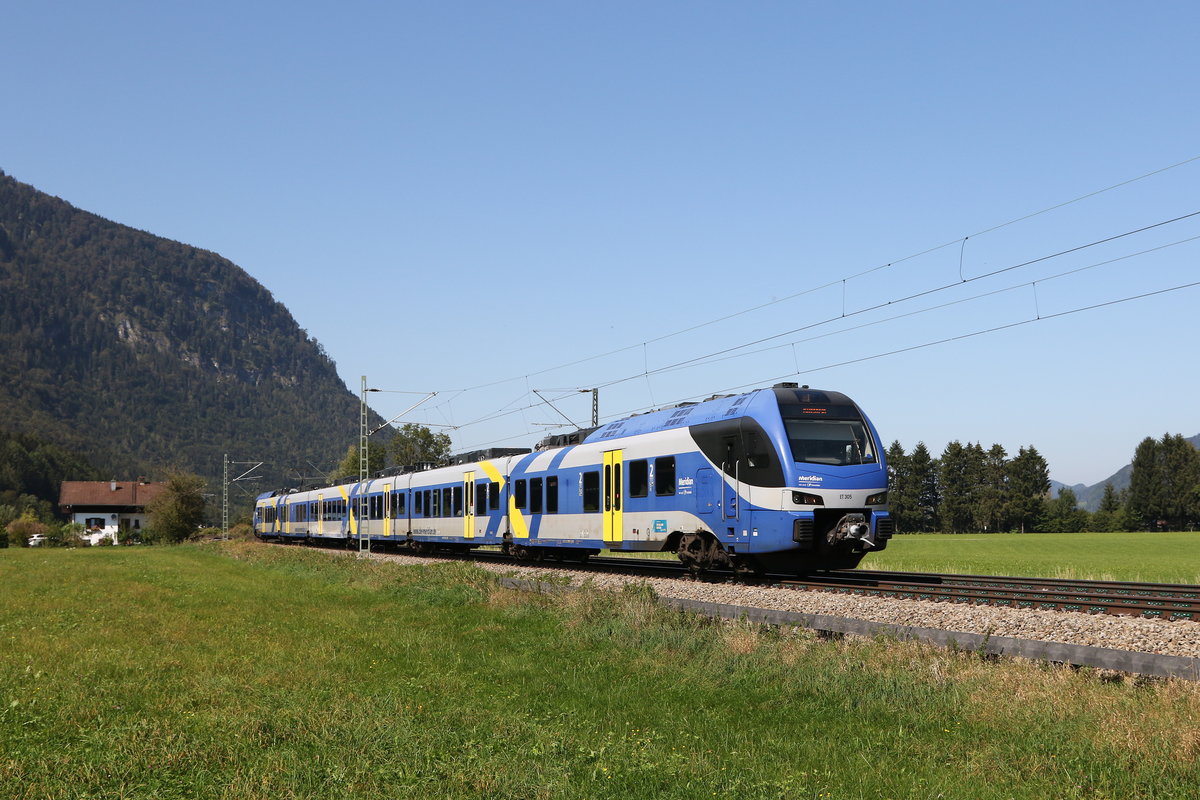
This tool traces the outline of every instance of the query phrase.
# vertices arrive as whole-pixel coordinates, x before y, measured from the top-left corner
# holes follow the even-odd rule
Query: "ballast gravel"
[[[651,586],[658,596],[810,614],[819,614],[882,623],[1012,638],[1119,649],[1127,651],[1200,658],[1200,622],[1178,621],[1043,610],[1023,610],[955,603],[858,596],[835,593],[700,582],[679,578],[653,578],[550,567],[528,567],[505,563],[475,562],[478,567],[507,576],[533,581],[568,580],[571,585],[580,586],[585,580],[598,589],[618,589],[626,583],[643,583]],[[372,554],[372,557],[404,564],[443,563],[438,560],[398,554]]]

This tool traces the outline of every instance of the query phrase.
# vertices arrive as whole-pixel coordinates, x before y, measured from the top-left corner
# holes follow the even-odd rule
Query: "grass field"
[[[1174,532],[1166,533],[982,534],[947,535],[941,534],[912,534],[896,536],[882,553],[868,555],[860,565],[867,569],[1013,575],[1065,578],[1200,584],[1200,533]]]
[[[1200,685],[1181,682],[1105,681],[1100,675],[878,640],[832,640],[709,621],[663,610],[642,586],[615,595],[586,590],[565,595],[537,595],[500,589],[493,575],[460,562],[408,568],[313,551],[243,543],[165,548],[0,551],[0,797],[9,798],[886,798],[1187,798],[1200,787]]]

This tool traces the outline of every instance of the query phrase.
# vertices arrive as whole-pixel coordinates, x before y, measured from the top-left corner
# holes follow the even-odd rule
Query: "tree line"
[[[1107,483],[1098,511],[1092,512],[1080,508],[1074,491],[1066,486],[1052,499],[1048,464],[1034,446],[1023,447],[1012,457],[997,443],[986,450],[978,443],[950,442],[937,459],[921,441],[908,453],[897,440],[888,449],[890,509],[900,532],[1040,532],[1182,530],[1200,521],[1200,452],[1180,435],[1165,434],[1160,441],[1149,437],[1138,446],[1133,459],[1130,487],[1119,490]]]

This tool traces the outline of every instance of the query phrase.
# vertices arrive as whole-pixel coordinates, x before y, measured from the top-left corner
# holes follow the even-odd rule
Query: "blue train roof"
[[[778,384],[774,387],[755,390],[747,393],[714,397],[698,403],[687,403],[642,414],[605,424],[588,433],[584,441],[589,443],[621,437],[650,433],[745,416],[755,416],[766,413],[777,416],[781,405],[801,404],[806,405],[855,406],[846,395],[835,391],[817,390],[792,384]]]

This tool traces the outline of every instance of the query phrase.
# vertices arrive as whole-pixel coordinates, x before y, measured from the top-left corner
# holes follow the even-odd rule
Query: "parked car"
[[[46,542],[47,538],[44,534],[33,534],[28,540],[27,545],[30,547],[41,546]]]

